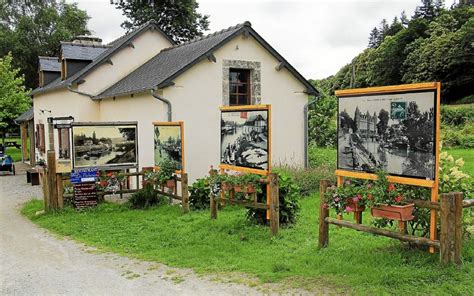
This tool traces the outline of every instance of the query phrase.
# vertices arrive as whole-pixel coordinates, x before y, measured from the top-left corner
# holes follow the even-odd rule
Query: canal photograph
[[[182,142],[181,125],[155,125],[154,128],[155,137],[154,140],[154,152],[155,166],[159,166],[159,163],[164,159],[170,159],[176,162],[178,171],[182,168]]]
[[[268,137],[268,110],[257,110],[255,111],[223,111],[221,117],[221,163],[238,166],[265,170],[268,169],[268,152],[269,148]]]
[[[136,125],[80,125],[72,127],[73,131],[73,147],[74,167],[88,167],[95,166],[99,167],[110,166],[134,166],[137,164],[136,133]]]
[[[435,155],[434,146],[435,140],[434,92],[421,92],[406,94],[392,94],[338,98],[338,169],[372,172],[379,170],[384,170],[393,175],[434,179]]]

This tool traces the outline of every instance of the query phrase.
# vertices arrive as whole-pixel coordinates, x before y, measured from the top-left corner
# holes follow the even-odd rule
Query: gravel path
[[[213,281],[211,277],[198,277],[190,270],[170,268],[160,264],[135,260],[108,253],[102,253],[68,239],[61,239],[38,227],[19,213],[22,203],[32,198],[42,197],[41,186],[26,185],[26,176],[22,174],[15,176],[0,176],[0,295],[127,295],[255,295],[261,292],[244,285],[232,284]]]

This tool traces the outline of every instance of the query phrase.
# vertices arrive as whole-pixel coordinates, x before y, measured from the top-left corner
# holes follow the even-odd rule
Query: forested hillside
[[[452,103],[456,101],[474,102],[474,8],[469,0],[463,0],[449,8],[445,8],[442,0],[422,0],[410,19],[404,11],[389,23],[385,19],[369,33],[368,47],[334,75],[320,81],[316,83],[331,93],[337,89],[341,89],[435,81],[441,81],[443,92],[442,99],[444,103]]]

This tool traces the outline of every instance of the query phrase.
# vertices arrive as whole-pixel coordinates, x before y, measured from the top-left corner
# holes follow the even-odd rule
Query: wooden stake
[[[64,187],[63,183],[62,176],[61,174],[57,174],[56,178],[56,182],[57,186],[56,186],[58,202],[58,207],[62,209],[64,206],[64,197],[63,195],[64,191]]]
[[[326,204],[325,192],[329,186],[329,181],[324,179],[320,180],[320,203],[319,226],[319,233],[318,248],[324,248],[328,246],[329,238],[329,224],[325,220],[329,215],[329,209]]]
[[[49,209],[58,209],[58,196],[56,188],[57,187],[56,174],[56,160],[55,151],[53,150],[48,150],[47,155],[47,181],[49,194]]]
[[[182,204],[182,209],[183,213],[189,213],[189,201],[188,182],[188,175],[185,173],[184,172],[181,176],[181,184]]]
[[[217,219],[217,203],[214,196],[211,193],[210,200],[210,207],[211,215],[211,219]]]
[[[278,175],[274,173],[269,174],[270,188],[271,201],[270,208],[270,221],[271,231],[273,235],[277,234],[279,230],[279,192],[278,179]]]
[[[440,218],[441,222],[440,245],[440,262],[445,265],[450,263],[461,264],[462,234],[462,211],[463,197],[462,193],[451,193],[447,194],[443,194],[441,198],[441,205]]]

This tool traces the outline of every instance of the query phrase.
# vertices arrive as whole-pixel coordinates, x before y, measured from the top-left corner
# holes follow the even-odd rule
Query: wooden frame
[[[354,89],[342,90],[337,90],[334,94],[338,97],[343,97],[369,95],[383,94],[404,93],[424,91],[434,91],[436,95],[435,102],[435,148],[435,157],[434,180],[426,180],[418,178],[410,177],[389,176],[388,179],[390,182],[431,188],[431,202],[438,202],[439,167],[440,141],[440,108],[441,82],[432,82],[430,83],[424,83],[400,85]],[[343,177],[366,179],[376,179],[376,175],[368,173],[349,171],[338,169],[335,173],[337,177],[337,185],[341,186],[343,181]],[[430,240],[436,240],[437,211],[435,209],[431,209],[430,218]],[[434,247],[430,246],[430,252],[434,254]]]
[[[154,122],[152,123],[154,127],[159,126],[178,126],[180,127],[181,141],[181,169],[176,171],[177,175],[185,172],[185,150],[184,127],[184,123],[183,121],[179,121],[177,122]],[[155,164],[154,165],[155,170],[156,169],[160,169],[158,168],[160,167]]]
[[[72,145],[71,149],[72,155],[71,153],[72,163],[73,169],[77,167],[76,164],[75,155],[74,132],[74,128],[84,126],[135,126],[135,140],[136,162],[134,163],[106,165],[102,165],[94,166],[101,170],[105,170],[109,169],[110,170],[119,169],[134,168],[138,170],[139,166],[139,160],[138,137],[138,122],[134,121],[118,121],[116,122],[73,122],[71,125],[71,136],[72,142],[71,140]],[[86,166],[80,166],[83,167],[88,167]]]
[[[271,122],[272,120],[271,109],[271,105],[247,105],[245,106],[224,106],[219,108],[221,112],[236,112],[243,111],[241,112],[252,111],[262,111],[266,110],[268,115],[267,121],[268,123],[268,146],[267,161],[268,165],[266,170],[253,168],[230,165],[221,163],[219,166],[221,169],[238,171],[238,172],[259,174],[267,176],[271,172],[272,164],[272,126]],[[220,153],[219,159],[221,159],[221,151]]]

